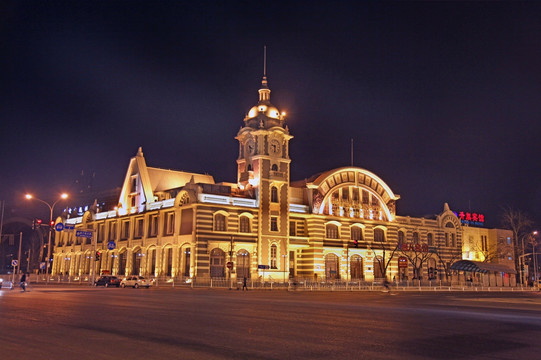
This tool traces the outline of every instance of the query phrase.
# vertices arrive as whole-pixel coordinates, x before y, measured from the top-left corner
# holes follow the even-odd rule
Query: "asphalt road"
[[[403,293],[250,291],[195,289],[112,289],[75,286],[35,287],[25,293],[15,290],[0,290],[0,353],[3,359],[289,359],[534,359],[541,353],[541,293]]]

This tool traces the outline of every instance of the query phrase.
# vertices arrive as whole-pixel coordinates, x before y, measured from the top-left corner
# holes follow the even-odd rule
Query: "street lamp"
[[[534,286],[537,286],[538,284],[537,271],[537,261],[536,248],[537,242],[536,238],[538,234],[538,232],[537,231],[533,231],[531,235],[532,239],[532,250],[533,254],[534,272]]]
[[[46,269],[47,276],[46,283],[49,284],[49,272],[51,252],[51,243],[53,216],[53,211],[56,204],[61,200],[68,198],[68,194],[62,193],[59,198],[54,203],[50,204],[45,201],[33,196],[30,194],[25,195],[26,199],[30,200],[33,199],[38,201],[44,204],[49,208],[50,212],[50,218],[49,223],[52,229],[49,229],[48,244],[47,256]]]

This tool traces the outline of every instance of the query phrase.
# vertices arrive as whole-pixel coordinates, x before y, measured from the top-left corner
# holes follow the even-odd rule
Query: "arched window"
[[[278,189],[274,186],[272,187],[271,188],[271,202],[277,203],[278,201]]]
[[[427,242],[429,246],[433,246],[434,244],[433,238],[433,234],[432,233],[428,233],[427,236]]]
[[[225,231],[227,230],[226,223],[226,216],[222,214],[215,214],[214,219],[214,230],[217,231]]]
[[[351,229],[351,240],[358,241],[362,241],[363,239],[362,228],[358,226],[352,226]]]
[[[252,165],[250,164],[248,164],[247,171],[252,171],[253,169],[252,170]]]
[[[351,279],[355,279],[364,280],[364,274],[363,261],[362,257],[358,255],[355,255],[351,257],[350,266],[350,273]]]
[[[339,233],[338,226],[334,224],[327,224],[326,227],[326,238],[333,239],[338,239],[339,237]]]
[[[270,268],[273,269],[277,269],[277,248],[276,244],[272,244],[270,250]]]
[[[250,279],[250,254],[247,250],[243,249],[242,249],[237,252],[236,259],[236,264],[237,278],[242,279],[245,277]]]
[[[278,167],[277,164],[273,164],[271,167],[271,171],[278,171]]]
[[[339,270],[339,257],[334,254],[327,254],[325,258],[325,271],[326,279],[339,279],[340,275]]]
[[[210,276],[213,278],[225,278],[225,252],[218,248],[211,250],[210,263]]]
[[[385,242],[385,234],[383,230],[379,228],[375,228],[377,229],[374,229],[374,241],[377,242]]]
[[[240,232],[247,233],[251,232],[250,227],[250,218],[246,216],[241,216],[240,219],[239,224],[239,228]]]
[[[403,243],[404,245],[405,235],[403,231],[402,231],[398,231],[398,243],[400,247]]]

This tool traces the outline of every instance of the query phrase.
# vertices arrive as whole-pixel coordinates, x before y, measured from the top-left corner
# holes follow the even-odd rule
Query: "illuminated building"
[[[88,274],[95,264],[101,273],[124,275],[135,274],[180,278],[188,277],[205,278],[272,278],[278,280],[290,277],[304,278],[373,280],[386,274],[390,280],[407,281],[414,279],[446,279],[451,264],[462,258],[464,229],[457,217],[446,204],[440,214],[429,219],[397,215],[395,203],[399,198],[382,179],[370,171],[353,166],[330,170],[301,181],[291,181],[289,148],[292,138],[284,115],[271,102],[267,79],[263,77],[258,103],[250,109],[236,138],[239,144],[237,163],[237,178],[235,183],[215,183],[213,176],[148,167],[141,148],[130,161],[116,209],[106,211],[88,210],[81,216],[58,220],[79,229],[89,229],[96,232],[96,248],[100,253],[100,260],[94,262],[94,249],[90,240],[66,231],[58,233],[53,266],[53,273],[76,275]],[[113,251],[106,247],[114,241]]]

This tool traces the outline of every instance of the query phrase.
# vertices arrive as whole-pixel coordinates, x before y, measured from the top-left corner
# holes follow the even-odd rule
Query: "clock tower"
[[[261,87],[259,91],[259,102],[252,107],[244,119],[244,125],[239,131],[236,138],[239,142],[238,173],[237,180],[240,188],[253,192],[259,207],[258,234],[258,264],[269,265],[270,269],[264,273],[274,277],[287,275],[288,269],[289,202],[288,198],[290,175],[289,141],[292,137],[285,123],[285,114],[280,112],[270,101],[270,91],[266,76],[263,76]]]

